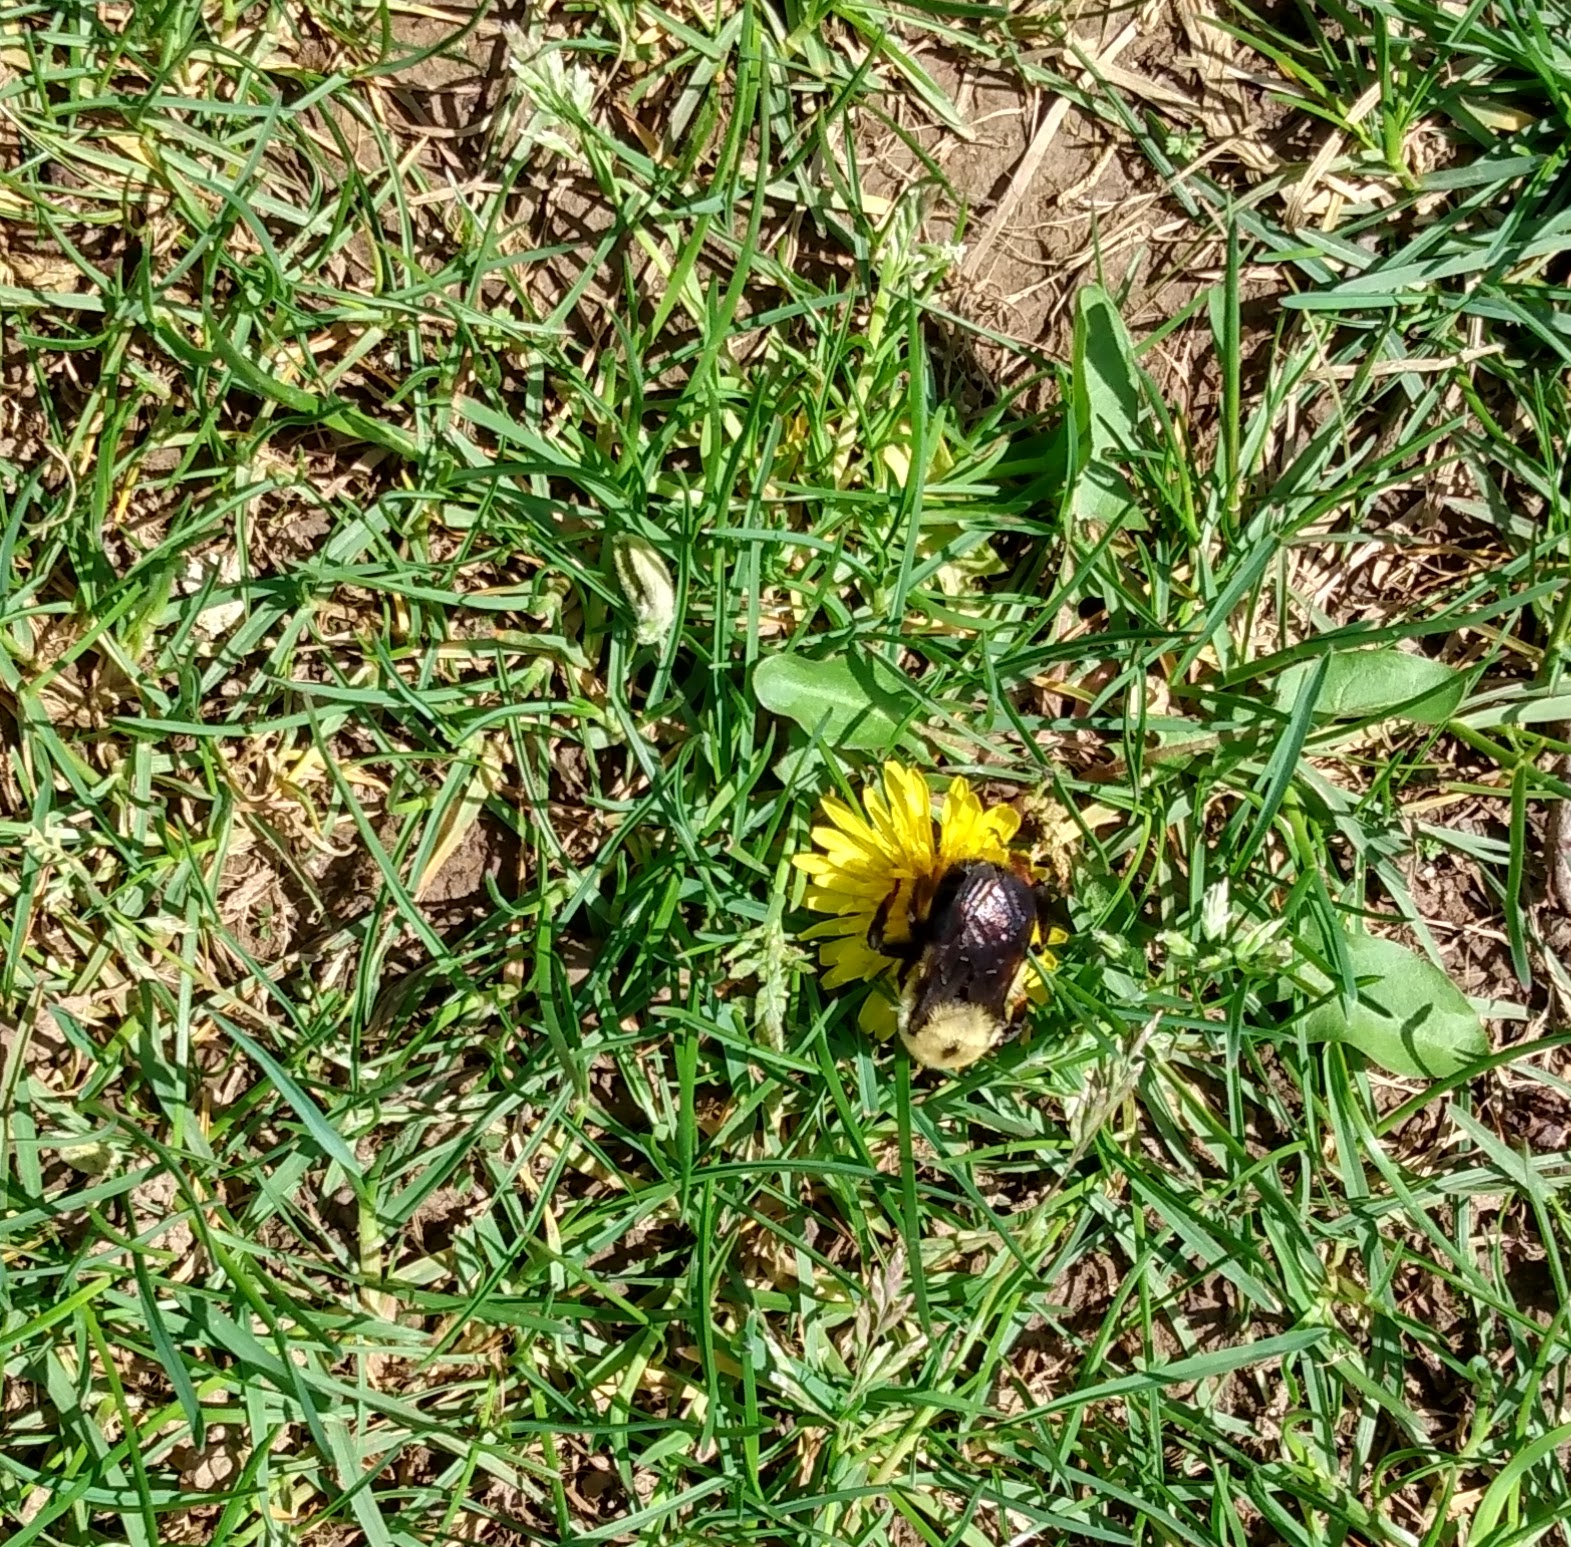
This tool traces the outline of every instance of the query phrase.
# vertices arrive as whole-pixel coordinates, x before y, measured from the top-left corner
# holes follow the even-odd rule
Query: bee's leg
[[[1032,888],[1043,949],[1056,931],[1066,938],[1072,933],[1072,919],[1065,899],[1052,891],[1044,884],[1037,884]],[[998,1045],[1004,1046],[1021,1038],[1029,1028],[1030,1018],[1024,1011],[1023,1003],[1018,1005]]]
[[[876,911],[867,933],[867,942],[871,949],[882,955],[890,957],[908,966],[915,962],[922,954],[922,945],[914,929],[905,941],[889,941],[886,935],[890,910],[900,893],[898,887],[885,898]]]
[[[1066,936],[1072,934],[1072,921],[1066,900],[1061,896],[1053,892],[1044,884],[1038,884],[1033,889],[1039,927],[1045,941],[1051,931],[1058,930]]]
[[[874,915],[867,932],[866,939],[871,949],[882,954],[885,948],[885,932],[888,921],[889,910],[897,892],[891,892],[880,904]]]

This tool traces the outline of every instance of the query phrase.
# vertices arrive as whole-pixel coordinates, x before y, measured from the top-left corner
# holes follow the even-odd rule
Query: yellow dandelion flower
[[[793,863],[810,878],[806,906],[829,916],[803,931],[804,938],[818,940],[825,988],[893,976],[901,964],[899,959],[874,949],[868,940],[876,918],[882,913],[886,940],[899,945],[912,917],[923,918],[943,876],[956,865],[975,859],[1017,869],[1024,863],[1009,847],[1020,825],[1020,815],[1009,805],[985,808],[966,778],[952,779],[935,822],[932,797],[924,777],[899,763],[885,763],[881,780],[865,787],[860,810],[832,796],[822,802],[825,823],[812,829],[814,850],[795,856]],[[865,1007],[881,1030],[893,1030],[893,1008],[876,994]],[[1039,973],[1027,970],[1021,989],[1033,999],[1046,990]],[[1036,944],[1055,943],[1065,937],[1054,929],[1045,943],[1038,930]],[[1056,964],[1050,954],[1040,954],[1045,967]]]
[[[939,849],[940,872],[966,860],[977,859],[1008,865],[1011,859],[1009,845],[1020,825],[1020,814],[1009,805],[985,809],[965,778],[955,777],[944,799],[940,823],[941,835]]]

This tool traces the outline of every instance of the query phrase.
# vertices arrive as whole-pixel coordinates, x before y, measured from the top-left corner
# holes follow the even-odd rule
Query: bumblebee
[[[919,908],[920,897],[905,897],[905,939],[889,939],[890,914],[901,899],[899,891],[884,901],[866,936],[871,948],[904,963],[898,1027],[901,1040],[914,1060],[926,1066],[956,1071],[978,1060],[1008,1035],[1011,1000],[1039,923],[1045,934],[1052,906],[1043,888],[1034,887],[1011,870],[987,861],[973,860],[954,865],[943,874],[925,911]]]

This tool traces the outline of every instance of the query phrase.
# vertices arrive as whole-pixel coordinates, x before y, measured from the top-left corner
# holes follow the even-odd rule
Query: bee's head
[[[911,1014],[912,994],[902,1004],[899,1025],[901,1039],[912,1058],[924,1066],[953,1070],[964,1068],[987,1054],[1006,1034],[1007,1024],[996,1012],[983,1005],[956,1000],[933,1005],[923,1019],[915,1021]]]

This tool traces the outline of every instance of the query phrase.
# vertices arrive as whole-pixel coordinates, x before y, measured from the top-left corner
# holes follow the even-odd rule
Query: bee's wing
[[[984,1006],[1002,1017],[1013,984],[1025,959],[1024,952],[1011,947],[987,955],[982,959],[973,961],[968,983],[955,997]]]
[[[912,1024],[922,1025],[937,1007],[954,1002],[981,1006],[1002,1018],[1010,989],[1024,959],[1024,951],[1014,949],[1012,944],[996,948],[968,943],[970,948],[962,950],[953,942],[940,942],[929,948],[916,984],[916,995],[911,1011]]]

